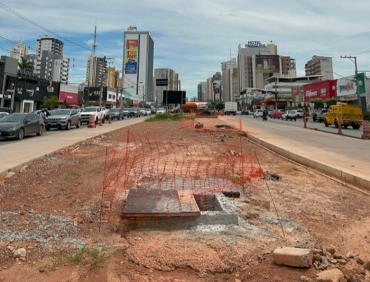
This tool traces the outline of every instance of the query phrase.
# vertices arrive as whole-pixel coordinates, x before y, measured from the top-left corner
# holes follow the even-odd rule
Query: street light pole
[[[358,101],[358,103],[360,107],[362,114],[364,114],[361,102],[361,98],[359,90],[358,75],[357,61],[357,57],[355,56],[340,56],[340,58],[344,58],[349,59],[353,62],[354,62],[355,66],[355,74],[356,90],[356,94]]]

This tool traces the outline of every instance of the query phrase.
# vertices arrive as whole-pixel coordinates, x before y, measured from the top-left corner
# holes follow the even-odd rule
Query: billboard
[[[125,65],[124,70],[125,68],[125,74],[137,74],[138,64],[138,39],[126,39],[125,46]]]
[[[186,102],[186,91],[170,91],[164,90],[163,93],[163,104],[166,105],[167,103],[170,104],[180,104],[182,99],[182,104],[185,104]]]
[[[304,102],[308,103],[310,100],[315,99],[322,99],[324,100],[332,98],[336,96],[336,80],[324,80],[326,81],[321,81],[315,82],[308,84],[303,85],[303,92]]]
[[[256,55],[256,68],[257,72],[268,73],[279,73],[280,71],[280,59],[278,55]]]
[[[78,87],[74,87],[69,85],[61,84],[60,88],[59,99],[60,102],[63,102],[70,105],[76,105],[78,102]]]
[[[356,82],[354,76],[351,76],[347,77],[341,78],[337,80],[337,97],[346,96],[356,95],[357,91],[357,87]]]

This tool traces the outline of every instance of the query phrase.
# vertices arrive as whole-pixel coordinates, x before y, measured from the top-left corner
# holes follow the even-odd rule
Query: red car
[[[274,110],[271,115],[271,118],[277,119],[275,118],[279,119],[282,118],[282,112],[279,110]]]

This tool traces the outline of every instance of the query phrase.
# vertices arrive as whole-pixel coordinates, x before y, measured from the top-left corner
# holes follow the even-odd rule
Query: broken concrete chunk
[[[26,252],[25,248],[20,248],[16,250],[13,253],[13,257],[16,258],[26,257]]]
[[[336,268],[328,270],[326,270],[321,272],[317,274],[316,279],[317,282],[337,282],[341,281],[344,277],[343,273],[338,269]]]
[[[290,247],[282,247],[274,250],[273,255],[275,263],[279,265],[283,265],[295,267],[310,267],[312,264],[313,254],[311,250],[310,249],[306,249]]]

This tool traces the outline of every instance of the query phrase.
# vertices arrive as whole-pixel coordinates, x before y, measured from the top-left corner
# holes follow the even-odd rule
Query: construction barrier
[[[88,128],[96,128],[95,120],[95,116],[94,115],[90,115],[89,117],[89,121]]]

